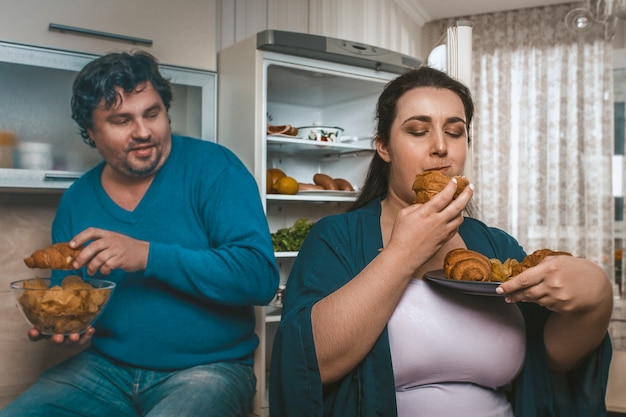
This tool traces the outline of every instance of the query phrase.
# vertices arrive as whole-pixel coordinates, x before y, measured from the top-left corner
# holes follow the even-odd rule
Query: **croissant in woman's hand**
[[[428,201],[437,194],[442,191],[452,178],[445,175],[438,171],[427,171],[416,175],[412,188],[416,195],[414,202],[422,204]],[[460,193],[469,185],[469,181],[466,177],[460,176],[453,177],[457,180],[457,189],[453,198],[457,198]]]
[[[84,247],[80,247],[75,249],[71,248],[67,242],[60,242],[43,249],[38,250],[32,253],[30,257],[23,259],[26,265],[31,268],[45,269],[68,270],[74,269],[72,264],[78,254]]]

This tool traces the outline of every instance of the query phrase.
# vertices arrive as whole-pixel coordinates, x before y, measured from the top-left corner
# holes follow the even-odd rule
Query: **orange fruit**
[[[297,180],[291,177],[286,176],[278,179],[273,188],[281,194],[286,194],[293,195],[297,193],[299,186]]]
[[[287,175],[281,170],[277,168],[269,168],[266,173],[266,192],[269,193],[275,192],[274,186],[279,179]]]

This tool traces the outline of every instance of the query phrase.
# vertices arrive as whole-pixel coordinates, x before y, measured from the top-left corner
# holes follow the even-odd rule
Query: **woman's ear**
[[[381,139],[379,135],[377,135],[375,139],[375,144],[376,150],[380,158],[387,163],[391,162],[390,161],[390,157],[387,143]]]

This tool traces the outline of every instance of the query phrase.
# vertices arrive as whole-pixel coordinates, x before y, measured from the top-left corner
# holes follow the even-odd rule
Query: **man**
[[[60,344],[91,344],[87,350],[42,374],[41,379],[0,413],[4,416],[245,416],[250,413],[256,380],[252,370],[253,352],[257,346],[253,305],[267,304],[276,292],[279,277],[269,233],[255,180],[232,152],[217,144],[171,134],[168,112],[172,96],[170,84],[160,75],[156,60],[146,52],[108,54],[88,64],[78,75],[73,85],[72,116],[80,127],[82,137],[102,155],[104,162],[87,172],[68,189],[60,202],[52,227],[52,242],[68,241],[72,247],[86,245],[74,261],[74,274],[104,277],[118,283],[111,300],[97,323],[84,334],[52,335],[51,341]],[[28,335],[35,341],[42,337],[33,328]],[[53,271],[53,278],[58,279],[69,271]]]

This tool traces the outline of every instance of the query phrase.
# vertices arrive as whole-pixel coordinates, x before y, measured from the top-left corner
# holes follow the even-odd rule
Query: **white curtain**
[[[600,263],[613,278],[614,231],[614,204],[612,194],[613,114],[612,45],[596,33],[587,33],[583,36],[571,34],[565,27],[564,18],[573,5],[559,5],[467,17],[473,24],[473,94],[476,106],[473,134],[472,182],[477,186],[473,202],[477,216],[490,225],[504,229],[516,237],[528,252],[542,248],[565,250]],[[441,33],[455,21],[437,21],[437,28]]]

